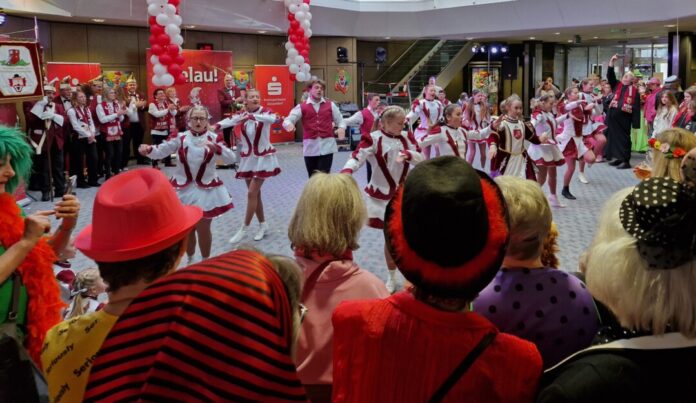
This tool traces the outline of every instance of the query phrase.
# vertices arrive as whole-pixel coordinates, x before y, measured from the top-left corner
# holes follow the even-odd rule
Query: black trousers
[[[64,169],[63,151],[59,149],[55,141],[51,145],[49,151],[43,151],[41,155],[33,154],[33,170],[35,174],[32,177],[32,188],[37,188],[44,193],[48,193],[51,188],[51,178],[53,183],[54,197],[62,197],[66,184]]]
[[[104,166],[105,174],[107,178],[113,175],[117,174],[121,171],[122,155],[122,140],[118,139],[120,140],[108,141],[105,142],[105,159]]]
[[[370,163],[368,162],[366,162],[367,178],[367,182],[369,183],[371,179],[372,173],[372,167]]]
[[[164,135],[152,135],[152,139],[153,145],[158,145],[166,141],[168,136]],[[172,157],[168,156],[163,159],[166,165],[171,163],[171,158]],[[153,168],[158,166],[158,161],[156,160],[152,160],[152,164]]]
[[[326,154],[328,155],[314,156],[305,156],[304,159],[309,178],[316,172],[330,173],[331,168],[333,159],[333,154]]]
[[[631,155],[631,127],[632,119],[631,115],[617,110],[618,109],[614,108],[609,110],[606,121],[607,127],[606,135],[607,137],[607,144],[604,149],[604,156],[611,159],[617,159],[623,162],[629,162]]]
[[[97,148],[96,141],[90,144],[87,138],[82,138],[73,141],[73,152],[71,155],[71,175],[76,175],[78,184],[96,184],[98,179],[97,172]],[[85,179],[84,172],[85,161],[87,166],[87,180]]]
[[[233,127],[228,127],[230,128],[223,129],[223,136],[224,140],[228,147],[231,147],[235,145],[235,140],[236,140],[233,135]]]
[[[105,174],[105,150],[106,144],[105,135],[100,133],[100,134],[96,136],[97,165],[97,175],[100,177]]]
[[[144,131],[140,122],[130,122],[129,127],[124,130],[124,134],[122,140],[122,160],[121,167],[123,168],[127,167],[128,163],[132,156],[134,156],[139,164],[144,161],[144,157],[141,156],[138,151],[139,146],[142,144],[144,136]]]

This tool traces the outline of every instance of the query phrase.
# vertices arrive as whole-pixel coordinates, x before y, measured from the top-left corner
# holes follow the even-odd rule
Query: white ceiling
[[[480,40],[501,39],[512,41],[529,40],[531,36],[537,40],[565,42],[580,34],[585,42],[592,42],[595,35],[601,40],[627,40],[638,38],[664,37],[668,31],[677,28],[664,26],[678,23],[681,30],[696,30],[696,8],[693,0],[420,0],[312,0],[312,30],[316,36],[353,36],[365,39],[455,38]],[[280,35],[287,30],[286,12],[282,0],[181,0],[181,15],[186,26],[192,25],[201,30],[255,33],[259,31]],[[146,0],[0,0],[0,7],[17,10],[24,15],[37,15],[36,7],[46,6],[57,7],[70,13],[71,17],[39,15],[42,19],[79,22],[90,22],[94,18],[106,19],[105,24],[146,26]],[[409,7],[427,7],[427,11],[405,11]],[[390,11],[364,11],[368,8]]]

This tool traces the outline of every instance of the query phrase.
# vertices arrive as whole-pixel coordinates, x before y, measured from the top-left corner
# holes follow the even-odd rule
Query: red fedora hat
[[[137,259],[153,254],[170,246],[183,239],[203,216],[200,207],[183,205],[178,198],[172,186],[162,172],[151,168],[132,170],[108,180],[97,192],[93,208],[92,223],[80,232],[75,241],[75,246],[87,256],[98,262],[116,262]]]

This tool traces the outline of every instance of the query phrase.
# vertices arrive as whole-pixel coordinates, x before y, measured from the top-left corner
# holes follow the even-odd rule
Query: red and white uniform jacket
[[[346,129],[341,112],[334,102],[324,98],[316,101],[309,97],[306,101],[294,107],[283,122],[283,128],[287,130],[290,124],[295,125],[301,118],[303,130],[303,152],[304,156],[319,156],[331,154],[337,152],[337,144],[333,132],[334,125],[338,128]]]
[[[357,112],[350,117],[344,120],[346,126],[351,127],[359,127],[361,135],[361,141],[367,139],[370,135],[372,131],[372,127],[374,123],[378,116],[378,114],[368,106],[362,110]]]
[[[416,138],[420,139],[426,135],[430,126],[438,124],[444,113],[444,107],[439,100],[434,100],[430,101],[425,99],[420,99],[413,103],[411,111],[407,114],[406,118],[410,125],[413,125],[419,119],[419,125],[416,131]],[[431,130],[435,133],[440,129],[434,126]]]
[[[153,146],[147,156],[153,159],[161,159],[176,153],[181,161],[174,170],[170,181],[175,188],[183,188],[193,184],[201,188],[211,188],[223,185],[215,170],[216,159],[222,159],[225,164],[233,164],[236,159],[234,152],[227,147],[222,139],[214,133],[209,131],[204,133],[198,134],[191,131],[185,131],[157,146]],[[206,145],[207,141],[214,144],[213,150]]]
[[[100,128],[100,123],[97,117],[96,110],[98,105],[102,103],[104,99],[103,99],[102,95],[98,94],[90,96],[90,97],[88,101],[89,108],[92,114],[92,116],[96,128],[98,132]]]
[[[66,113],[62,104],[51,101],[51,102],[42,99],[32,104],[26,104],[29,113],[26,114],[27,124],[27,130],[30,143],[34,149],[36,154],[41,154],[47,152],[50,148],[54,140],[59,150],[63,150],[64,138],[64,126]]]
[[[91,112],[87,106],[78,106],[68,110],[67,114],[70,121],[73,137],[74,138],[83,139],[92,137],[93,141],[95,137],[99,135],[94,124]]]
[[[455,128],[446,125],[442,125],[439,132],[428,134],[417,142],[421,148],[435,144],[439,145],[440,156],[454,156],[462,158],[466,158],[466,141],[483,140],[488,137],[490,130],[482,131],[466,131],[463,127]]]
[[[534,126],[537,136],[546,135],[550,144],[557,144],[556,135],[558,129],[558,125],[562,122],[566,120],[566,115],[562,115],[555,117],[551,112],[535,111],[531,117],[531,124]]]
[[[149,104],[148,112],[150,116],[150,126],[152,135],[167,136],[169,135],[171,131],[175,130],[175,121],[176,111],[170,111],[168,108],[169,102],[165,101],[161,103],[157,102]]]
[[[123,134],[121,124],[124,119],[124,115],[118,115],[117,113],[120,108],[120,106],[117,101],[107,102],[109,101],[105,101],[98,105],[97,104],[96,112],[99,122],[101,123],[100,128],[100,133],[106,136],[106,141],[112,141],[119,140]]]
[[[516,176],[536,181],[536,177],[532,160],[528,158],[527,149],[529,144],[541,144],[531,123],[526,123],[522,121],[507,117],[500,122],[497,131],[491,133],[487,141],[489,145],[495,145],[497,150],[495,157],[491,159],[491,171],[506,175]]]
[[[269,109],[260,107],[255,111],[236,114],[222,120],[216,126],[220,129],[225,129],[229,127],[233,127],[238,128],[239,134],[242,140],[242,147],[240,154],[242,158],[252,156],[260,157],[275,153],[276,149],[272,145],[270,139],[270,132],[272,124],[277,120],[277,116]]]

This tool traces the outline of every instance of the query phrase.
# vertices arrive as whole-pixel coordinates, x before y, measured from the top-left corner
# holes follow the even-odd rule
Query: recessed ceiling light
[[[260,34],[264,34],[268,31],[262,30],[258,30],[257,32]]]
[[[654,39],[658,39],[661,37],[657,36],[653,36]]]
[[[666,24],[668,25],[664,25],[664,27],[669,28],[677,27],[676,26],[676,24]]]
[[[594,36],[593,39],[599,39],[599,37],[598,36]]]
[[[536,38],[532,36],[533,37],[529,37],[530,40],[535,40]]]
[[[93,18],[92,21],[94,22],[101,23],[105,22],[105,19]]]
[[[560,35],[562,33],[558,32],[553,33],[556,35]]]
[[[185,25],[184,28],[189,29],[193,29],[197,27],[194,25]]]
[[[389,36],[384,37],[385,40],[388,40],[392,38]]]
[[[474,37],[466,37],[466,40],[470,41],[474,39]]]
[[[573,43],[573,41],[574,40],[570,39],[566,41],[569,43]]]

